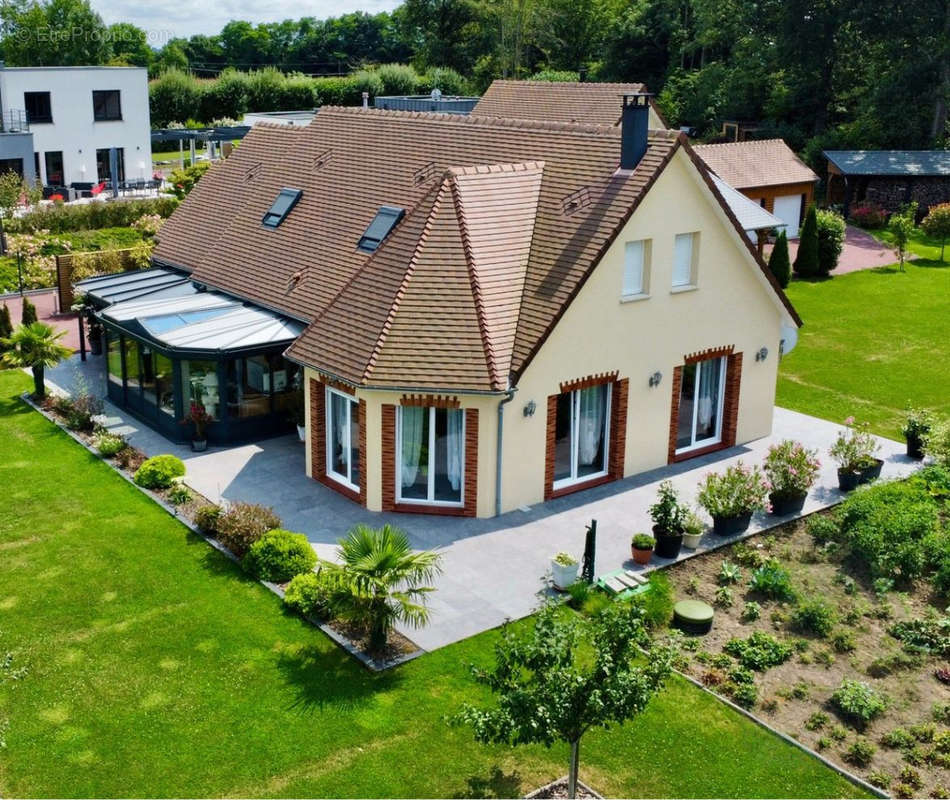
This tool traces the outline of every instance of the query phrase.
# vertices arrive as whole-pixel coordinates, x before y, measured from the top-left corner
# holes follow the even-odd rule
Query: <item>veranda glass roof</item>
[[[209,352],[222,352],[288,344],[302,333],[304,325],[279,314],[212,291],[199,291],[188,277],[162,268],[97,278],[80,282],[77,286],[93,298],[108,305],[98,313],[102,318],[134,334],[147,336],[170,349]]]

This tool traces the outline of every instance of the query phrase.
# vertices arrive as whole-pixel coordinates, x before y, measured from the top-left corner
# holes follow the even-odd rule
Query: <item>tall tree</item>
[[[107,29],[101,17],[92,8],[88,0],[46,0],[25,6],[4,6],[0,11],[4,21],[4,36],[1,43],[4,57],[9,64],[19,66],[98,65],[107,63],[113,53]]]
[[[109,25],[108,36],[112,49],[112,62],[136,66],[149,67],[155,55],[148,43],[146,32],[133,24],[125,22],[120,22]]]

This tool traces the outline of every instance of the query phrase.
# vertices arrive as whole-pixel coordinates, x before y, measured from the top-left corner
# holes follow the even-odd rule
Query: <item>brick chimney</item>
[[[621,122],[621,150],[620,169],[631,170],[635,168],[646,153],[648,136],[650,101],[653,95],[646,93],[624,94]]]

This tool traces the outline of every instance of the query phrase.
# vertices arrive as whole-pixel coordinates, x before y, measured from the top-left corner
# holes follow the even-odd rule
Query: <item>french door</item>
[[[327,387],[326,392],[326,418],[327,475],[340,483],[355,491],[359,491],[359,405],[357,399]]]
[[[563,393],[558,396],[555,435],[555,464],[553,488],[558,489],[606,475],[610,424],[611,384],[600,384],[591,387]]]
[[[722,437],[722,425],[726,364],[725,356],[684,365],[682,369],[682,379],[679,402],[676,447],[677,454],[719,443]]]

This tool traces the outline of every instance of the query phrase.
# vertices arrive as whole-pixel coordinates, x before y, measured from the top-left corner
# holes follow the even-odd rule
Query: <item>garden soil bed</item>
[[[874,593],[870,577],[859,567],[830,555],[811,538],[802,519],[764,534],[671,567],[668,572],[677,599],[693,597],[714,605],[716,611],[712,631],[687,645],[685,672],[722,695],[731,666],[722,649],[731,638],[746,638],[754,631],[763,631],[796,646],[786,663],[754,674],[759,697],[749,710],[772,726],[895,796],[946,797],[950,782],[947,756],[938,756],[929,740],[935,732],[947,731],[950,688],[936,679],[934,673],[946,660],[936,655],[919,655],[917,665],[880,677],[867,669],[875,660],[902,653],[901,643],[886,631],[894,621],[924,617],[929,610],[942,611],[944,606],[924,581],[905,592],[889,591],[880,601]],[[776,558],[788,571],[801,598],[822,598],[836,608],[837,625],[827,638],[806,635],[794,628],[791,618],[795,605],[765,599],[747,590],[752,568],[743,565],[741,579],[732,586],[733,602],[728,608],[716,603],[720,566],[724,560],[735,564],[755,558],[755,554]],[[832,692],[847,678],[865,682],[889,698],[887,710],[860,732],[836,715],[829,701]],[[877,748],[867,766],[849,763],[844,754],[860,735]],[[903,749],[887,748],[881,737],[899,727],[909,731],[918,725],[916,743]],[[755,601],[762,607],[758,620],[742,621],[745,602]],[[850,632],[854,649],[835,648],[835,635]]]
[[[558,800],[569,797],[568,786],[568,778],[564,777],[538,789],[526,796],[526,800]],[[588,800],[598,800],[603,797],[578,779],[576,791],[576,797]]]

